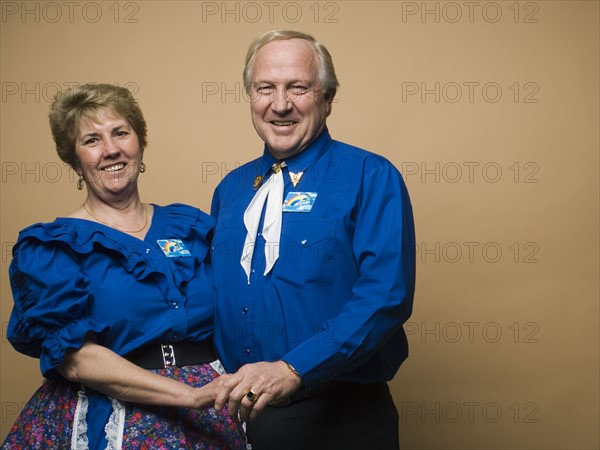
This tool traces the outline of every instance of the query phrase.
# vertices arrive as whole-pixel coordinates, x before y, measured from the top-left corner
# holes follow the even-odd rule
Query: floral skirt
[[[216,412],[214,408],[194,409],[150,406],[130,403],[123,403],[113,400],[113,405],[118,404],[122,412],[118,434],[113,440],[109,439],[109,448],[160,450],[184,449],[203,450],[215,450],[246,449],[246,439],[240,422],[230,417],[226,411]],[[62,381],[46,381],[36,392],[24,408],[11,429],[1,449],[45,450],[56,449],[87,449],[85,436],[74,436],[74,431],[77,427],[77,417],[81,415],[81,389],[78,385]],[[161,369],[152,371],[154,372],[199,388],[214,379],[219,374],[208,364]],[[114,442],[118,442],[121,446],[114,447]]]

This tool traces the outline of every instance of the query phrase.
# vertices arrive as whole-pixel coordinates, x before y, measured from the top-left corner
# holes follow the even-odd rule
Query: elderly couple
[[[84,203],[70,215],[23,229],[14,248],[10,272],[14,303],[7,336],[16,350],[39,359],[45,381],[24,408],[3,445],[2,449],[300,449],[389,450],[399,447],[398,415],[387,385],[407,355],[407,341],[402,325],[411,313],[415,276],[414,229],[409,197],[399,172],[385,158],[331,139],[326,123],[338,85],[331,56],[325,47],[309,35],[293,31],[270,31],[258,37],[249,48],[244,73],[254,127],[265,144],[263,155],[225,177],[214,193],[211,216],[184,204],[161,206],[141,202],[136,181],[145,170],[146,125],[139,106],[126,89],[104,84],[85,84],[58,95],[50,109],[50,124],[58,155],[80,175],[76,187],[88,190]]]

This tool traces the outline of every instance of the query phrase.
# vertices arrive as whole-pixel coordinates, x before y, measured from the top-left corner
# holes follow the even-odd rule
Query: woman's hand
[[[212,381],[201,387],[195,388],[193,393],[194,397],[194,403],[197,405],[193,408],[199,409],[203,408],[207,406],[212,406],[216,399],[219,392],[220,392],[224,382],[232,375],[224,374],[219,376]]]
[[[212,405],[225,379],[220,377],[200,388],[195,388],[186,384],[154,373],[139,367],[105,347],[101,346],[94,342],[88,341],[81,348],[68,352],[63,362],[57,369],[67,380],[88,386],[108,396],[124,401],[153,405],[182,407],[199,409]]]

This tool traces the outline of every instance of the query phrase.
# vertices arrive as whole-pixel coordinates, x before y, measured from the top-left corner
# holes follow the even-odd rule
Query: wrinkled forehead
[[[312,45],[307,41],[303,39],[290,39],[288,40],[277,40],[270,42],[261,48],[257,53],[253,63],[252,82],[271,81],[283,81],[282,78],[291,78],[301,80],[315,80],[318,76],[318,61],[316,53]]]
[[[75,130],[77,135],[83,134],[86,130],[93,129],[100,125],[111,122],[118,122],[122,121],[127,123],[123,116],[110,107],[103,107],[98,109],[90,109],[82,111],[75,124]]]

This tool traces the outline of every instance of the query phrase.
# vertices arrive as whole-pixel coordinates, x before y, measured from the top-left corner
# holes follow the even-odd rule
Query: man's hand
[[[244,365],[234,374],[230,375],[224,380],[215,400],[215,409],[220,410],[227,404],[227,408],[230,415],[235,417],[238,411],[242,420],[254,420],[261,411],[273,400],[292,395],[301,387],[302,383],[300,376],[290,370],[289,366],[283,361],[271,362],[261,362]],[[247,396],[251,390],[254,395]]]

